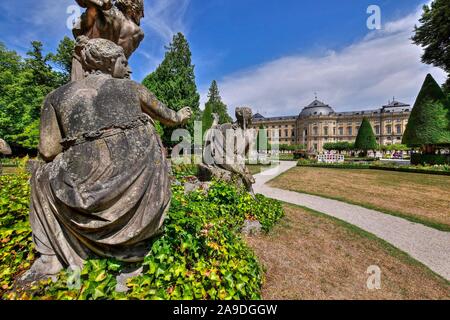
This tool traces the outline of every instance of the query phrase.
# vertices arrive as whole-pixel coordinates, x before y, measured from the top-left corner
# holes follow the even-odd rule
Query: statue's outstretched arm
[[[113,5],[112,0],[75,0],[79,6],[84,8],[95,7],[99,8],[102,10],[107,10],[111,9]]]
[[[45,162],[52,162],[54,158],[63,151],[61,144],[62,137],[57,118],[55,111],[51,103],[51,94],[46,98],[41,114],[40,130],[39,153]]]
[[[79,24],[74,27],[73,32],[74,37],[76,38],[82,35],[87,35],[86,33],[90,31],[94,25],[96,20],[99,15],[102,15],[102,12],[111,9],[113,5],[112,0],[75,0],[79,6],[84,7],[82,8],[87,8],[85,13],[82,16],[79,22]]]
[[[175,126],[184,124],[192,117],[192,113],[190,108],[185,108],[177,112],[170,109],[157,99],[155,95],[142,85],[138,85],[141,107],[143,112],[151,116],[154,120],[158,120],[163,124],[169,126]]]

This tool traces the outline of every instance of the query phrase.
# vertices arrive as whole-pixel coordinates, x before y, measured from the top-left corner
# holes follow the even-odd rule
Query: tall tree
[[[269,145],[269,141],[268,137],[267,130],[263,125],[260,125],[259,127],[257,139],[257,149],[260,153],[264,153],[268,151]]]
[[[357,150],[361,150],[364,157],[365,156],[367,155],[367,151],[372,150],[376,150],[378,146],[375,135],[373,131],[372,127],[369,121],[366,117],[364,117],[361,125],[358,132],[354,147]]]
[[[71,71],[72,67],[72,62],[73,54],[75,46],[75,41],[66,36],[60,41],[58,46],[56,54],[50,54],[49,57],[52,62],[60,69],[61,77],[62,84],[68,83],[70,80]]]
[[[202,127],[203,135],[212,127],[213,121],[213,115],[212,104],[208,104],[208,102],[205,106],[205,110],[203,111],[202,120]]]
[[[177,111],[185,107],[190,107],[194,115],[186,127],[190,132],[193,137],[193,125],[195,120],[199,118],[200,113],[199,104],[200,98],[195,81],[194,66],[191,60],[192,56],[188,42],[182,33],[178,33],[173,37],[173,41],[168,47],[163,61],[156,70],[144,79],[143,85],[153,92],[160,101],[164,103],[170,108]],[[164,128],[164,132],[163,139],[166,144],[173,145],[171,141],[171,136],[174,129]]]
[[[219,118],[219,123],[222,124],[226,123],[230,123],[234,120],[229,116],[228,112],[227,105],[223,103],[220,94],[218,86],[216,80],[213,80],[209,90],[208,97],[208,101],[205,106],[205,110],[209,105],[211,107],[212,113],[214,113],[218,114]]]
[[[450,108],[448,99],[432,76],[428,74],[420,91],[411,113],[407,127],[403,137],[403,143],[411,147],[422,147],[425,154],[434,154],[437,146],[441,146],[450,145],[450,122],[449,118]]]
[[[422,46],[424,49],[424,53],[422,57],[422,61],[428,64],[432,64],[445,70],[449,76],[446,85],[448,91],[450,88],[450,7],[450,0],[435,0],[430,4],[432,6],[424,5],[423,10],[423,14],[420,20],[421,26],[415,28],[415,34],[412,38],[415,44]]]
[[[39,137],[39,131],[38,127],[41,107],[43,100],[47,94],[59,85],[61,78],[59,74],[53,70],[49,64],[49,56],[42,53],[43,48],[42,43],[36,41],[32,43],[31,49],[27,54],[27,58],[24,60],[14,52],[9,50],[2,44],[0,44],[0,135],[14,148],[19,147],[29,149],[36,149]]]

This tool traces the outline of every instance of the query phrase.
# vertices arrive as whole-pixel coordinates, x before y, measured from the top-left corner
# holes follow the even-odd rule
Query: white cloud
[[[247,105],[265,115],[294,115],[300,112],[301,108],[313,100],[315,91],[319,91],[319,98],[340,111],[374,108],[379,107],[394,96],[399,100],[412,104],[427,73],[431,73],[440,83],[445,81],[444,71],[421,63],[422,49],[415,45],[410,40],[414,25],[418,23],[421,9],[414,13],[401,19],[387,23],[381,31],[371,32],[362,40],[337,52],[331,51],[324,55],[313,57],[299,55],[289,56],[240,72],[226,76],[219,82],[223,99],[230,107],[232,112],[236,106]],[[206,91],[202,96],[202,101],[206,100]]]
[[[190,0],[155,0],[153,1],[147,1],[146,10],[146,16],[143,21],[144,27],[147,26],[157,34],[165,43],[169,43],[175,33],[180,32],[187,33],[187,27],[185,23],[185,15],[190,3]]]

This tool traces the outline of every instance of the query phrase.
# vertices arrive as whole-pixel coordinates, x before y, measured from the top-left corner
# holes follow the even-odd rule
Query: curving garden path
[[[292,161],[282,161],[279,166],[263,172],[255,176],[256,182],[254,186],[255,192],[277,200],[309,208],[347,222],[373,234],[405,252],[428,267],[436,273],[450,281],[450,232],[444,232],[377,211],[368,209],[338,201],[310,195],[269,187],[267,183],[281,174],[295,167],[297,163]]]

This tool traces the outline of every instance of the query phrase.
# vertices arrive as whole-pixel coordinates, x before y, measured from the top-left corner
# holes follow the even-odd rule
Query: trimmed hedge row
[[[433,165],[445,165],[450,164],[450,155],[442,155],[422,154],[417,153],[411,155],[411,164],[416,165],[426,165],[424,164]]]
[[[450,176],[450,171],[439,171],[433,170],[419,169],[399,167],[383,167],[374,165],[350,164],[339,164],[335,165],[329,164],[299,164],[296,166],[303,167],[325,168],[338,169],[369,169],[374,170],[391,171],[398,172],[415,173],[424,174],[439,175]]]

